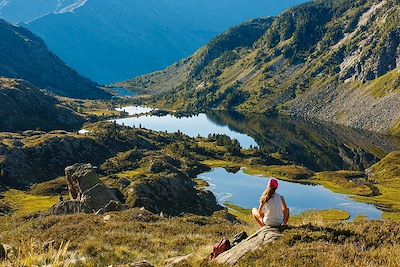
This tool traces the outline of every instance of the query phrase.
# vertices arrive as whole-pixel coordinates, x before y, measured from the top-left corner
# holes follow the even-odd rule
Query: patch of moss
[[[16,190],[10,190],[2,194],[4,195],[4,200],[12,209],[16,214],[23,215],[28,215],[47,210],[52,206],[60,201],[59,197],[47,196],[39,196]]]
[[[297,182],[311,178],[314,173],[308,169],[304,167],[293,165],[282,165],[280,166],[274,166],[258,167],[254,167],[250,166],[245,168],[244,171],[246,174],[255,175],[261,175],[265,177],[275,177],[287,181]]]
[[[332,191],[337,193],[350,195],[354,195],[354,194],[362,196],[372,196],[374,193],[370,186],[367,185],[366,177],[363,173],[354,171],[337,171],[335,172],[321,172],[316,174],[312,179],[317,181],[320,184]]]

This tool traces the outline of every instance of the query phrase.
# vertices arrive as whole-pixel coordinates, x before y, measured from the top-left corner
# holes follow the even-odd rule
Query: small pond
[[[278,193],[284,196],[292,214],[296,215],[308,210],[329,210],[331,209],[342,210],[350,214],[350,220],[354,219],[358,216],[364,216],[369,219],[380,219],[382,212],[372,205],[357,202],[351,199],[347,196],[335,193],[321,186],[308,185],[279,181],[279,186]],[[222,205],[225,203],[230,203],[246,209],[250,209],[254,207],[258,207],[259,202],[259,198],[266,187],[268,179],[258,176],[245,174],[242,169],[236,173],[227,172],[224,168],[216,168],[209,172],[201,174],[197,178],[207,181],[209,185],[208,189],[216,196],[218,202]]]

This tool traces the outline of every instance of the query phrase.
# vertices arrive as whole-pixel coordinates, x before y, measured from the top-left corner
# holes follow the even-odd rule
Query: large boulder
[[[65,174],[67,181],[71,199],[81,199],[83,192],[95,186],[100,183],[101,183],[96,172],[94,168],[91,164],[75,164],[70,166],[65,169]]]
[[[110,211],[119,211],[124,209],[124,205],[118,199],[114,191],[103,184],[100,180],[96,172],[96,168],[89,164],[76,164],[66,168],[65,172],[71,199],[70,201],[63,201],[53,206],[48,213],[54,215],[73,214],[82,212],[89,213],[98,213],[98,214]]]
[[[263,245],[274,242],[274,241],[283,236],[283,235],[278,228],[263,227],[258,231],[252,235],[229,250],[221,254],[216,258],[216,262],[220,264],[229,265],[231,266],[235,264],[248,253],[253,252],[261,248]]]
[[[47,213],[53,215],[59,215],[74,214],[79,213],[84,211],[84,206],[82,202],[78,200],[72,200],[70,201],[63,201],[55,205],[49,209]]]
[[[159,174],[149,175],[144,179],[139,183],[132,184],[127,190],[128,194],[127,200],[127,204],[132,207],[143,207],[154,213],[158,213],[162,212],[166,215],[176,216],[182,213],[192,213],[202,215],[210,215],[217,211],[222,209],[222,207],[218,205],[214,195],[208,191],[197,190],[195,187],[196,185],[190,178],[180,173],[163,173]]]
[[[97,184],[91,188],[83,192],[83,194],[81,200],[88,212],[95,212],[105,207],[111,202],[119,202],[118,198],[116,196],[112,191],[111,189],[100,183]]]

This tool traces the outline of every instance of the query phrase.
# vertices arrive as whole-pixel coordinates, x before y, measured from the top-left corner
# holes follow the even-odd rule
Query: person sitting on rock
[[[262,227],[266,226],[275,227],[283,225],[286,225],[289,219],[289,209],[286,204],[284,197],[276,193],[276,191],[278,188],[278,182],[275,178],[268,181],[268,185],[266,189],[263,193],[260,199],[260,205],[258,209],[254,208],[252,210],[252,214],[257,223]]]

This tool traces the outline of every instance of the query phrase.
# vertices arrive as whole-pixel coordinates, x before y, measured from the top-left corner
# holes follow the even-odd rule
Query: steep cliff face
[[[23,79],[40,88],[45,89],[59,95],[77,98],[86,98],[93,99],[110,97],[110,95],[101,89],[93,82],[88,79],[81,76],[76,72],[70,68],[54,54],[49,50],[43,41],[25,28],[14,26],[0,19],[0,76],[11,78]]]
[[[80,129],[86,119],[59,103],[57,99],[42,92],[38,89],[22,80],[9,79],[5,78],[0,78],[0,131],[15,131],[34,130],[39,129],[48,131],[57,129],[68,130],[75,130]]]
[[[165,108],[194,110],[219,109],[232,109],[256,112],[278,112],[299,116],[311,117],[380,132],[397,132],[400,119],[400,42],[400,26],[399,22],[400,12],[398,1],[392,0],[379,1],[371,0],[351,0],[332,1],[328,0],[311,2],[288,10],[275,18],[256,41],[252,45],[229,47],[223,43],[223,35],[187,59],[163,71],[137,78],[124,84],[127,88],[157,94],[153,99],[153,103]],[[204,64],[199,58],[216,43],[226,48],[223,53]],[[238,32],[242,27],[235,27],[231,31]]]

